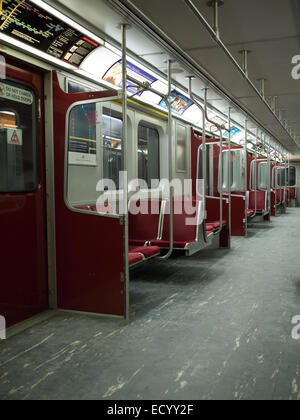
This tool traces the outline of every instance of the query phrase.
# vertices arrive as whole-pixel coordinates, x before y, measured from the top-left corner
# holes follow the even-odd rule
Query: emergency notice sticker
[[[18,129],[9,129],[8,127],[7,132],[7,144],[12,145],[21,146],[23,145],[22,130]]]
[[[31,92],[14,86],[3,83],[0,83],[0,98],[3,98],[17,102],[29,105],[33,105],[33,96]]]

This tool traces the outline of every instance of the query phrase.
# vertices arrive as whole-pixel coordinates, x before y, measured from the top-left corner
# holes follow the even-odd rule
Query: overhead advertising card
[[[171,105],[171,107],[172,111],[179,115],[181,115],[189,108],[193,105],[193,101],[182,94],[175,90],[173,91],[172,91],[169,98]],[[159,105],[163,107],[164,108],[168,109],[168,106],[164,100],[162,100]]]
[[[122,88],[122,60],[119,60],[107,71],[103,77],[103,80],[112,84],[115,86]],[[148,82],[152,84],[157,81],[157,79],[137,66],[127,61],[127,74],[131,77],[142,83]],[[137,93],[138,89],[134,87],[132,82],[127,81],[128,91],[133,94]]]

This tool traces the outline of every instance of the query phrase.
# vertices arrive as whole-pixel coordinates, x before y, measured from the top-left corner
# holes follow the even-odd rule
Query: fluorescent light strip
[[[24,53],[28,52],[47,61],[49,61],[57,65],[65,68],[69,70],[74,70],[74,67],[70,64],[67,63],[48,54],[40,51],[39,50],[24,43],[8,36],[0,33],[0,39],[14,47],[21,48],[24,52]]]
[[[51,6],[40,0],[28,0],[32,3],[39,7],[40,7],[69,25],[83,34],[87,36],[101,45],[104,45],[104,40],[100,38],[82,26],[66,16]],[[84,8],[84,4],[83,2],[83,6]]]

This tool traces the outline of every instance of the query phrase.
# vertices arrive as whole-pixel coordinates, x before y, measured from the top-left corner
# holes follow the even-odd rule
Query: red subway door
[[[0,219],[1,233],[0,256],[0,315],[5,317],[7,326],[15,324],[41,312],[48,308],[47,254],[45,189],[44,140],[43,89],[43,75],[36,70],[28,67],[24,63],[18,62],[14,63],[7,59],[6,66],[6,79],[0,81]]]

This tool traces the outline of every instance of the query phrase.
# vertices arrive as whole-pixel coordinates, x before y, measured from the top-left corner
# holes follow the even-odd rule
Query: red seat
[[[295,199],[296,197],[296,188],[290,188],[290,199]]]
[[[133,246],[142,246],[146,243],[150,241],[158,239],[159,222],[160,218],[161,202],[160,200],[144,200],[142,201],[134,202],[130,202],[129,209],[129,244]],[[134,214],[137,206],[141,207],[145,210],[147,214]],[[153,213],[153,209],[155,210]]]
[[[249,217],[253,215],[254,215],[255,211],[251,209],[248,209],[247,212],[247,216]]]
[[[265,191],[261,191],[257,190],[256,193],[256,212],[259,213],[263,213],[267,210],[266,207],[266,198],[267,192]],[[255,191],[249,191],[249,204],[248,206],[252,213],[250,216],[254,214],[255,212]]]
[[[175,214],[173,215],[174,235],[174,248],[180,249],[184,249],[188,244],[196,242],[197,230],[196,224],[190,225],[187,223],[188,219],[196,218],[197,212],[197,207],[199,203],[193,199],[189,197],[180,197],[173,200],[176,202],[182,204],[179,214],[175,211]],[[151,246],[158,246],[161,248],[170,248],[170,239],[169,241],[170,233],[170,226],[169,203],[167,203],[164,217],[163,226],[163,231],[161,240],[151,240]],[[193,209],[193,214],[187,214],[186,209]]]
[[[130,247],[129,250],[130,253],[139,253],[143,255],[147,259],[156,256],[160,255],[160,248],[158,247],[152,246],[150,247]]]
[[[129,266],[131,266],[139,263],[143,261],[144,259],[142,254],[140,253],[130,253],[129,256]]]
[[[206,225],[206,230],[212,230],[210,231],[218,230],[220,227],[220,221],[215,221],[213,222],[208,222]],[[227,224],[227,223],[224,219],[222,222],[222,226],[226,226]]]

